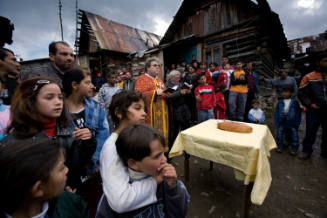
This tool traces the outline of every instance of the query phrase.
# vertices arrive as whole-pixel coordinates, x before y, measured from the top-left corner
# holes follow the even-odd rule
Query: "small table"
[[[209,120],[185,130],[179,133],[169,154],[169,157],[172,157],[184,154],[186,152],[184,165],[185,183],[187,186],[189,183],[189,167],[188,154],[231,167],[234,169],[236,179],[243,180],[245,185],[245,194],[246,200],[244,210],[246,218],[249,210],[250,200],[254,204],[261,205],[265,198],[269,189],[272,180],[269,161],[270,150],[276,148],[276,143],[268,127],[264,125],[245,123],[253,128],[253,133],[237,133],[221,130],[217,128],[217,123],[223,120]]]

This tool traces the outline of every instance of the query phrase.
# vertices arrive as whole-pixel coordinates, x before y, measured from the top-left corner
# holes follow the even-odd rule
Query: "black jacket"
[[[322,75],[324,74],[317,72],[313,72],[304,76],[302,79],[299,87],[298,96],[301,102],[304,106],[310,108],[308,107],[312,104],[316,104],[322,109],[327,109],[327,74]]]

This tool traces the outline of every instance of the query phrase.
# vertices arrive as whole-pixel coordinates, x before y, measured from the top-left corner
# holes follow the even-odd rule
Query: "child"
[[[206,84],[206,79],[205,75],[201,75],[198,80],[199,85],[195,90],[195,97],[197,102],[198,114],[198,119],[199,123],[205,121],[209,119],[214,119],[214,114],[213,109],[215,105],[215,94],[214,87]]]
[[[109,126],[107,121],[105,112],[98,103],[91,99],[93,95],[93,89],[94,87],[91,81],[91,75],[84,70],[77,68],[68,71],[64,73],[63,80],[63,88],[66,95],[66,105],[69,112],[72,118],[75,127],[80,128],[78,129],[88,128],[91,132],[96,138],[97,142],[97,147],[95,152],[92,157],[92,165],[89,170],[89,173],[94,173],[99,167],[99,158],[101,150],[105,141],[109,136]]]
[[[10,106],[3,104],[3,101],[4,100],[0,99],[0,141],[7,135],[6,132],[7,127],[9,126],[10,120]],[[2,81],[0,79],[0,94],[3,90],[4,88],[3,84],[4,85]]]
[[[215,112],[215,118],[217,119],[221,119],[225,120],[225,113],[227,108],[226,105],[224,95],[225,89],[226,91],[226,86],[224,84],[220,84],[218,88],[218,92],[216,94],[215,99],[216,97]]]
[[[109,108],[113,122],[116,124],[117,128],[106,141],[102,149],[100,156],[100,170],[103,183],[103,190],[104,194],[102,198],[107,201],[111,209],[118,213],[121,213],[127,211],[131,211],[156,202],[157,180],[153,177],[149,177],[138,182],[130,183],[128,171],[127,171],[117,153],[115,144],[118,136],[123,129],[131,125],[139,123],[144,123],[146,115],[145,110],[145,98],[139,93],[124,90],[114,95]],[[147,189],[147,193],[143,191]]]
[[[85,203],[78,195],[64,191],[66,183],[68,169],[65,165],[65,153],[63,147],[54,140],[47,138],[31,138],[26,140],[16,141],[0,148],[0,173],[2,177],[0,181],[0,217],[90,217]]]
[[[149,176],[157,177],[160,181],[157,190],[157,202],[154,204],[150,204],[132,211],[126,211],[118,215],[118,217],[141,217],[146,214],[146,217],[185,217],[188,209],[189,196],[184,185],[179,181],[177,181],[177,175],[175,169],[172,165],[167,163],[167,160],[164,154],[164,138],[157,130],[145,125],[134,125],[124,129],[120,134],[116,142],[116,150],[124,165],[126,170],[128,170],[130,179],[130,183],[138,182],[141,181]],[[101,202],[98,212],[104,217],[115,217],[116,213],[109,208],[105,201]],[[146,188],[143,192],[148,193]]]
[[[298,138],[298,130],[301,120],[301,111],[300,106],[298,102],[292,95],[292,88],[286,87],[282,89],[282,97],[284,98],[279,100],[276,106],[274,117],[275,124],[278,128],[277,133],[277,145],[278,147],[276,151],[281,154],[283,148],[284,136],[288,129],[290,135],[289,137],[291,145],[290,150],[290,155],[296,156],[298,149],[299,145]]]
[[[67,158],[66,163],[69,169],[67,184],[74,189],[80,187],[82,174],[85,165],[89,163],[96,146],[96,142],[89,129],[80,129],[72,127],[66,116],[65,109],[63,102],[63,95],[58,84],[50,80],[43,78],[36,77],[24,81],[18,86],[12,99],[11,110],[11,123],[7,130],[9,134],[0,142],[5,145],[10,142],[25,140],[29,138],[55,138],[65,150]]]
[[[259,104],[260,105],[258,100],[256,99],[255,98],[252,102],[252,104],[253,108],[249,111],[248,115],[248,119],[249,119],[251,123],[260,123],[264,122],[265,118],[264,112],[259,108]]]
[[[114,126],[109,113],[108,110],[110,104],[112,99],[112,96],[116,94],[117,92],[121,90],[121,88],[116,85],[117,76],[116,75],[114,72],[109,72],[106,77],[108,82],[101,87],[98,94],[98,99],[101,106],[107,113],[109,115],[108,118],[110,133],[114,130]]]

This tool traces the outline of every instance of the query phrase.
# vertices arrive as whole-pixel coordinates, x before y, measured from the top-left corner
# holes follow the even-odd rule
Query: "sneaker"
[[[281,148],[277,148],[276,151],[278,153],[282,153],[282,149]]]
[[[309,159],[311,155],[311,154],[303,152],[301,152],[298,157],[299,159],[304,160]]]
[[[291,157],[292,156],[296,156],[297,154],[297,152],[292,150],[290,152]]]

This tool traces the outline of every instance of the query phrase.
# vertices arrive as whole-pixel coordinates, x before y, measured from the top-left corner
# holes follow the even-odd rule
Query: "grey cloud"
[[[22,56],[25,60],[30,59],[48,57],[48,45],[52,40],[61,40],[60,33],[58,11],[58,0],[28,0],[24,1],[14,0],[0,0],[0,14],[11,19],[15,26],[14,37],[14,43],[9,47]],[[160,17],[168,23],[170,23],[181,4],[183,0],[166,0],[162,1],[150,0],[79,0],[79,8],[102,16],[115,21],[151,32],[155,32],[156,28],[156,16]],[[325,12],[327,7],[327,2],[323,0],[321,7],[312,14],[306,14],[301,10],[293,10],[292,5],[296,0],[268,0],[273,10],[279,14],[287,37],[290,39],[303,36],[320,33],[327,29],[326,23],[327,15]],[[64,27],[64,38],[73,46],[75,34],[75,0],[62,0],[63,5],[62,12]]]

